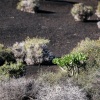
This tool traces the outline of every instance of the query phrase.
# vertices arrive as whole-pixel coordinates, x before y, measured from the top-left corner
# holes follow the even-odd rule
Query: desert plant
[[[88,56],[82,53],[72,53],[67,55],[66,55],[60,58],[57,58],[53,59],[53,63],[56,64],[62,68],[68,71],[69,72],[73,73],[72,74],[73,76],[76,72],[76,74],[79,74],[79,70],[82,68],[85,69],[85,68],[87,57]]]
[[[87,65],[88,67],[86,68],[89,68],[89,66],[92,67],[96,65],[96,66],[100,66],[100,39],[96,40],[92,40],[88,38],[84,39],[86,40],[83,40],[79,43],[78,44],[72,51],[72,53],[81,52],[86,54],[87,56],[88,54],[88,58],[89,57],[87,61]]]
[[[49,40],[44,39],[32,38],[34,39],[27,38],[26,40],[20,43],[18,43],[18,42],[14,44],[12,48],[12,52],[13,52],[16,59],[18,61],[24,62],[28,65],[40,64],[46,61],[48,62],[51,61],[54,57],[54,55],[48,50],[47,45],[49,42]]]
[[[93,8],[90,6],[86,6],[82,3],[77,3],[79,4],[75,4],[71,10],[71,13],[75,20],[76,21],[84,21],[88,19],[89,19],[89,17],[93,15]]]
[[[96,11],[96,13],[94,14],[98,15],[96,16],[100,18],[100,1],[98,1],[98,5]]]
[[[65,80],[67,81],[59,82],[59,84],[53,85],[52,86],[47,83],[42,82],[42,83],[37,81],[38,83],[36,86],[37,89],[39,90],[37,95],[36,95],[38,100],[86,100],[85,91],[84,93],[81,89],[80,90],[78,86],[73,85],[70,80]],[[79,95],[80,94],[82,95]]]
[[[86,93],[77,86],[73,84],[70,80],[66,79],[66,81],[62,82],[61,82],[58,84],[51,86],[53,85],[48,84],[48,83],[43,81],[42,77],[41,75],[41,80],[39,77],[38,79],[28,78],[12,79],[8,81],[1,81],[0,84],[0,100],[87,100],[85,94]],[[27,98],[29,99],[24,99]]]
[[[41,0],[20,0],[20,1],[17,5],[17,9],[25,12],[34,13],[38,10],[39,5],[39,1]]]
[[[0,67],[0,75],[2,79],[2,76],[13,77],[17,77],[21,75],[25,72],[25,66],[21,63],[20,62],[14,63],[8,63],[6,62],[5,64]]]
[[[9,62],[15,62],[15,59],[13,54],[9,48],[5,48],[3,44],[0,44],[0,66],[4,64],[6,61]]]
[[[72,53],[81,52],[86,54],[87,56],[88,54],[88,60],[86,62],[86,68],[87,70],[83,72],[82,72],[78,75],[78,79],[77,80],[75,78],[75,81],[80,85],[88,92],[91,97],[89,98],[92,98],[88,100],[99,100],[98,96],[99,97],[100,96],[99,92],[100,90],[99,86],[100,88],[100,81],[99,83],[100,78],[99,80],[100,76],[100,39],[96,40],[92,40],[88,38],[84,39],[86,40],[83,40],[80,42],[78,44],[72,51]]]
[[[21,74],[24,70],[24,68],[23,64],[19,63],[20,62],[16,63],[14,55],[11,50],[10,48],[5,48],[4,45],[0,44],[0,76],[1,78],[6,75],[7,76],[12,76],[10,77],[21,75]]]

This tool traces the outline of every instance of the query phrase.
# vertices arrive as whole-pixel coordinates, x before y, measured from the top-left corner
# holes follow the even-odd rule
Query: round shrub
[[[12,48],[12,52],[13,52],[16,59],[18,61],[24,62],[28,65],[40,64],[44,62],[48,62],[52,61],[52,60],[54,57],[54,55],[48,50],[47,45],[49,42],[49,40],[44,39],[32,38],[34,39],[27,38],[26,40],[20,43],[18,43],[18,42],[14,44]]]
[[[76,21],[85,21],[89,19],[91,15],[92,17],[93,13],[93,8],[90,6],[86,6],[82,3],[77,3],[79,4],[75,4],[71,10],[71,13],[75,20]]]
[[[17,5],[17,9],[25,12],[34,13],[38,10],[39,6],[39,1],[41,0],[20,0],[20,1]]]

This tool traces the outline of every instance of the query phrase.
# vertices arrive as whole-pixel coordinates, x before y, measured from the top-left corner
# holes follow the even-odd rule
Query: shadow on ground
[[[55,12],[43,10],[40,9],[36,12],[39,13],[50,14],[56,13]]]
[[[87,23],[97,23],[99,21],[100,21],[100,20],[87,20],[87,21],[84,22]]]
[[[79,2],[70,1],[60,0],[45,0],[48,1],[57,2],[62,3],[64,3],[75,4]]]

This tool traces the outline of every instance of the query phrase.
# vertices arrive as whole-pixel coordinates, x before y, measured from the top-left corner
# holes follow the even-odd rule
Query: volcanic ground
[[[48,46],[48,47],[54,54],[56,56],[61,56],[70,52],[77,44],[79,42],[87,37],[91,39],[98,39],[100,36],[100,29],[98,29],[97,24],[98,20],[97,19],[97,15],[96,17],[95,12],[97,5],[97,0],[44,0],[40,2],[40,6],[39,10],[36,14],[32,14],[23,12],[16,10],[16,3],[12,2],[14,3],[10,2],[11,0],[7,0],[8,2],[1,0],[0,3],[0,43],[2,43],[6,45],[7,46],[11,46],[17,41],[21,41],[25,40],[25,39],[28,35],[30,38],[35,37],[43,38],[51,40]],[[94,9],[94,15],[86,22],[75,22],[75,21],[70,12],[71,9],[75,3],[79,3],[82,2],[93,7]]]

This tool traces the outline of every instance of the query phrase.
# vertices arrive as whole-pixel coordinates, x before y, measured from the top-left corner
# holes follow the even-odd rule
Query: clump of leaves
[[[23,74],[25,70],[25,66],[21,63],[20,62],[14,63],[8,63],[6,62],[5,64],[0,67],[0,75],[2,76],[13,77],[17,77]]]
[[[77,74],[75,75],[79,74],[79,73],[81,69],[85,69],[86,64],[86,60],[88,59],[87,55],[86,55],[82,53],[72,53],[67,55],[66,55],[60,58],[55,58],[53,61],[53,63],[58,65],[59,66],[63,69],[66,70],[72,74],[70,75],[74,75]]]

